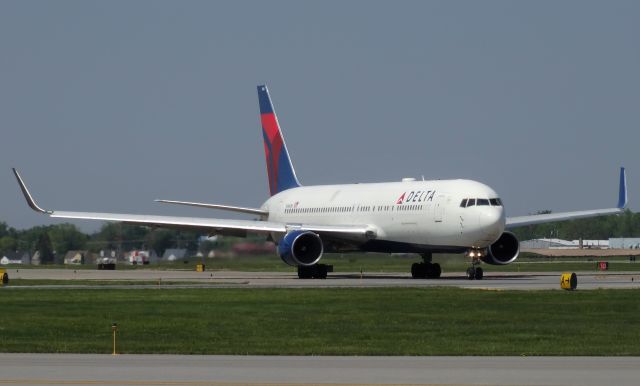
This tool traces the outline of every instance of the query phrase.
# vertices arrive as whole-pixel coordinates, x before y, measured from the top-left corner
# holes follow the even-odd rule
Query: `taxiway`
[[[52,280],[65,280],[64,285],[48,285],[28,286],[32,288],[42,288],[71,287],[86,288],[92,285],[86,281],[131,281],[130,285],[116,285],[112,287],[145,288],[162,286],[169,288],[212,288],[272,288],[365,287],[440,287],[445,286],[493,290],[531,290],[560,289],[560,272],[532,272],[522,273],[512,272],[488,273],[483,280],[469,280],[460,273],[449,273],[438,279],[412,279],[409,274],[399,273],[332,273],[325,280],[299,279],[294,272],[244,272],[222,271],[198,272],[187,270],[158,270],[146,269],[109,271],[61,269],[8,269],[11,279]],[[640,272],[576,272],[578,279],[578,290],[605,288],[640,288]],[[9,285],[6,289],[28,288]],[[82,284],[74,285],[74,281],[82,281]],[[162,284],[171,281],[171,285]],[[105,288],[102,282],[99,288]]]
[[[29,385],[201,385],[387,385],[564,385],[568,386],[635,385],[640,377],[640,358],[634,357],[336,357],[250,356],[107,355],[58,354],[0,354],[0,384]]]

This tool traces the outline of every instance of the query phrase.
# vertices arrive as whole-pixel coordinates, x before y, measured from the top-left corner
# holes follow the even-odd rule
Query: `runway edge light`
[[[577,287],[577,275],[574,273],[562,273],[560,283],[562,289],[569,290],[575,290]]]

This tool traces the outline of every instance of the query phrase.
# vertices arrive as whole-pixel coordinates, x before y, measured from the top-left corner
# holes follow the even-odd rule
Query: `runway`
[[[383,384],[404,385],[579,385],[588,386],[615,385],[619,386],[636,385],[640,375],[640,358],[620,357],[302,357],[280,356],[194,356],[162,355],[116,355],[48,354],[0,354],[0,384],[27,385],[55,384],[72,385],[82,384],[91,385],[321,385],[379,385]]]
[[[109,288],[155,288],[159,287],[174,288],[272,288],[377,287],[454,287],[493,290],[533,290],[560,289],[560,272],[487,272],[483,280],[469,280],[460,273],[446,273],[439,279],[412,279],[409,274],[401,273],[332,273],[325,280],[299,279],[294,272],[242,272],[224,271],[198,272],[187,270],[159,270],[145,269],[112,271],[57,269],[12,269],[8,270],[11,279],[65,280],[64,285],[43,285],[24,287],[8,285],[5,289],[44,288],[105,288],[104,284],[92,286],[88,281],[130,281],[131,284],[109,286]],[[640,288],[640,272],[576,272],[578,277],[578,290],[605,288]],[[83,282],[74,286],[74,280]]]

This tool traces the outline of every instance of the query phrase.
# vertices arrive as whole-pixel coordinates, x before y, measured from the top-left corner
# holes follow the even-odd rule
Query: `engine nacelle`
[[[519,242],[516,236],[510,232],[504,232],[497,241],[490,245],[487,251],[487,255],[481,258],[483,262],[493,265],[504,265],[509,264],[516,260],[519,254]]]
[[[286,234],[280,242],[278,246],[278,254],[285,263],[292,266],[310,266],[316,264],[322,256],[323,252],[323,244],[321,239],[316,233],[309,231],[295,230]]]

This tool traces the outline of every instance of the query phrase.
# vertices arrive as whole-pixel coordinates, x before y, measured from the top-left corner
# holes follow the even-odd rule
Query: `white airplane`
[[[508,229],[518,226],[622,213],[627,204],[626,177],[624,167],[620,171],[619,201],[616,208],[510,217],[506,217],[502,201],[494,190],[485,184],[470,180],[440,180],[418,181],[412,178],[405,178],[398,182],[311,186],[302,186],[297,179],[266,85],[257,87],[268,176],[271,197],[258,209],[214,204],[168,200],[155,200],[161,202],[237,212],[258,216],[260,220],[246,220],[61,211],[46,210],[37,205],[18,172],[13,170],[29,206],[36,211],[55,218],[113,221],[142,225],[193,229],[209,234],[244,236],[250,233],[264,235],[278,243],[278,254],[287,265],[297,266],[299,278],[325,278],[333,267],[319,263],[324,252],[356,252],[419,253],[425,261],[411,265],[412,278],[439,278],[441,273],[440,265],[432,262],[432,253],[465,253],[473,262],[467,271],[468,279],[482,279],[483,273],[480,262],[496,265],[508,264],[515,261],[519,253],[519,241]]]

